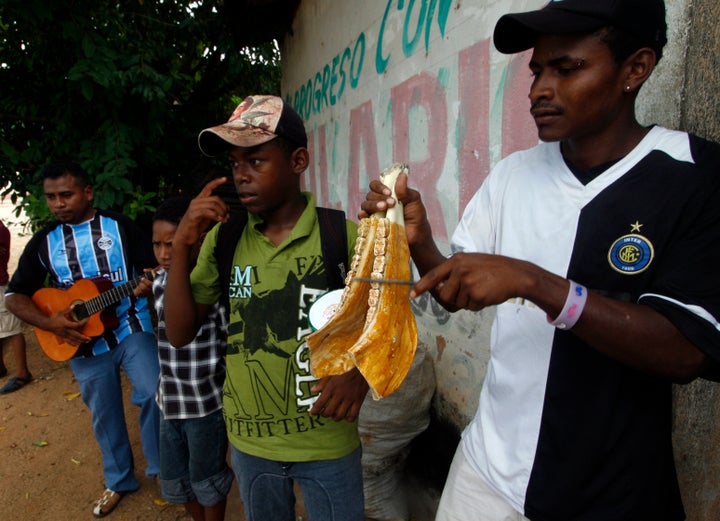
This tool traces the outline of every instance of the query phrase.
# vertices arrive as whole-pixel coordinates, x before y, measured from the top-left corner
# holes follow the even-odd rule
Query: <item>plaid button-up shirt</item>
[[[158,319],[158,341],[160,368],[160,376],[156,399],[165,419],[182,419],[203,417],[222,408],[223,385],[225,377],[226,327],[225,314],[219,304],[212,307],[205,322],[192,342],[179,348],[173,347],[169,342],[166,335],[163,302],[167,273],[162,269],[157,275],[153,283],[153,291]]]

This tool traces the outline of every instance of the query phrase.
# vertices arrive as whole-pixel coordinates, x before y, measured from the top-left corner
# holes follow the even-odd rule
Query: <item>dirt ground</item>
[[[45,357],[38,345],[32,330],[28,329],[26,333],[29,366],[35,381],[17,392],[0,396],[0,500],[0,518],[4,521],[71,521],[93,518],[91,511],[94,502],[104,489],[100,452],[92,432],[90,414],[79,396],[78,386],[67,363],[57,363]],[[182,507],[162,502],[158,486],[150,479],[144,476],[145,463],[143,458],[137,424],[137,408],[129,404],[130,383],[126,387],[126,416],[135,457],[136,473],[141,483],[141,489],[126,497],[108,519],[116,521],[144,520],[165,521],[188,519]],[[226,520],[239,521],[243,520],[237,490],[233,488]],[[12,375],[14,359],[6,352],[5,359]]]

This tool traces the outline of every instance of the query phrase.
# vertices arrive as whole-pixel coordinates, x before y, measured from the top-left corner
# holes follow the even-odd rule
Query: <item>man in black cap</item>
[[[466,429],[452,465],[438,511],[437,520],[522,520],[673,521],[685,519],[674,464],[671,440],[671,382],[687,382],[699,376],[717,377],[720,352],[720,279],[716,269],[720,227],[720,147],[686,133],[637,123],[634,108],[637,92],[652,73],[665,43],[665,10],[662,0],[557,0],[535,12],[504,15],[497,24],[493,41],[500,52],[513,53],[532,48],[530,106],[542,143],[500,161],[468,205],[452,238],[453,257],[446,259],[436,247],[419,192],[407,188],[407,178],[400,178],[395,189],[404,206],[406,230],[413,258],[422,276],[410,296],[429,291],[449,309],[479,309],[496,305],[490,359],[476,417]],[[396,204],[375,180],[360,217]]]

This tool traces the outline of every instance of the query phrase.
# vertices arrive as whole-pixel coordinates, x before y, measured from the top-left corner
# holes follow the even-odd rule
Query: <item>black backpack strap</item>
[[[343,211],[329,208],[316,207],[320,229],[322,255],[329,289],[339,289],[345,286],[345,277],[348,271],[349,261],[347,251],[347,233],[345,213]]]
[[[329,289],[338,289],[344,287],[344,281],[349,264],[347,253],[347,234],[345,213],[340,210],[316,207],[320,229],[322,257]],[[238,242],[248,221],[247,211],[241,211],[232,214],[229,222],[220,224],[214,251],[217,263],[219,279],[221,283],[221,297],[220,302],[228,316],[230,311],[228,285],[232,272],[233,259]]]
[[[215,253],[218,269],[218,274],[220,282],[221,294],[220,302],[224,309],[228,320],[230,311],[229,302],[228,282],[231,276],[234,254],[241,235],[248,221],[248,216],[246,211],[242,210],[241,211],[232,213],[230,219],[227,223],[221,223],[218,231],[214,254]]]

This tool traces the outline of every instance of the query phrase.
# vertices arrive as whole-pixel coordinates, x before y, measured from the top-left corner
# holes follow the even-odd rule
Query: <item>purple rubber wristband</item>
[[[582,313],[587,299],[587,289],[583,286],[571,280],[570,281],[570,287],[565,304],[560,313],[553,321],[548,317],[547,319],[550,324],[560,329],[564,329],[569,330],[575,325]]]

